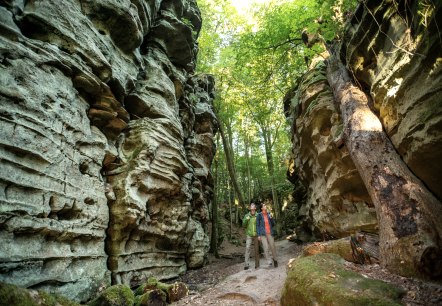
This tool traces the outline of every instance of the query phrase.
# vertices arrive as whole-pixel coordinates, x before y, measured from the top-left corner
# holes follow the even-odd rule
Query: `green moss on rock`
[[[39,295],[41,299],[39,305],[50,306],[77,306],[81,305],[68,299],[62,296],[56,295],[57,294],[52,294],[42,291],[38,291]]]
[[[36,301],[32,298],[28,290],[4,283],[0,283],[0,299],[4,305],[16,306],[32,306],[37,305]]]
[[[349,238],[340,238],[342,239],[333,240],[321,243],[311,244],[303,248],[302,256],[310,256],[322,253],[331,253],[336,254],[348,261],[354,262],[353,261],[352,251]]]
[[[134,293],[132,291],[128,286],[124,285],[115,285],[108,288],[99,296],[88,304],[90,306],[130,306],[134,305],[135,299]]]
[[[167,299],[166,293],[162,290],[158,289],[154,289],[146,292],[142,295],[136,297],[135,306],[160,306],[167,305],[166,301]]]
[[[0,282],[0,305],[17,306],[78,306],[81,305],[64,297],[58,295],[45,292],[44,291],[30,290],[23,288],[18,287],[14,285]]]
[[[140,296],[149,291],[157,288],[159,282],[154,277],[150,277],[146,282],[142,284],[135,290],[135,294],[136,296]]]
[[[135,296],[141,296],[151,291],[156,289],[160,290],[165,293],[167,303],[172,303],[179,300],[188,294],[188,288],[184,283],[180,282],[176,282],[172,284],[169,284],[157,281],[154,277],[150,277],[147,282],[139,286],[135,291]]]
[[[344,261],[339,255],[328,253],[325,253],[297,259],[291,263],[283,290],[281,300],[281,305],[297,305],[301,306],[306,305],[337,305],[341,306],[360,305],[384,306],[395,305],[400,305],[400,299],[404,293],[402,290],[392,285],[379,280],[368,279],[359,274],[352,271],[345,270],[344,265]]]

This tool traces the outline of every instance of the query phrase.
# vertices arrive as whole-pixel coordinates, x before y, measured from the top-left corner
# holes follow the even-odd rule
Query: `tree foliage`
[[[281,202],[280,209],[284,200],[293,190],[291,184],[286,180],[287,158],[290,152],[289,130],[283,114],[282,98],[298,77],[306,71],[312,58],[324,51],[324,45],[337,38],[346,17],[356,4],[357,0],[273,0],[257,3],[249,7],[246,14],[241,14],[236,10],[234,0],[198,0],[203,20],[203,27],[199,39],[198,72],[212,73],[216,79],[217,97],[214,104],[220,123],[224,129],[233,157],[236,178],[247,202],[268,199]],[[217,202],[222,205],[237,197],[232,190],[223,149],[218,148]],[[305,42],[306,34],[310,44]]]

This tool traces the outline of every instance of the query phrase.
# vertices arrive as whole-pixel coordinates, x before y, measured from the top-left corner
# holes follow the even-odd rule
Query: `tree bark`
[[[262,131],[264,139],[264,145],[268,171],[270,179],[272,194],[276,224],[276,230],[279,234],[281,229],[280,219],[281,211],[278,198],[277,193],[275,189],[274,174],[274,166],[272,148],[272,141],[270,132],[266,128],[262,127],[261,131]]]
[[[231,190],[229,182],[228,183],[228,187],[229,185],[228,191],[228,195],[229,213],[229,240],[233,239],[232,238],[232,229],[233,225],[232,212],[232,203]]]
[[[227,166],[230,178],[234,189],[238,198],[239,203],[245,212],[245,205],[243,196],[238,184],[235,171],[233,162],[233,158],[231,148],[224,132],[224,129],[223,124],[221,120],[217,120],[219,121],[219,131],[222,139],[224,150],[225,153]]]
[[[442,277],[442,204],[409,169],[398,154],[384,131],[380,120],[371,110],[368,105],[369,97],[353,84],[346,69],[333,54],[329,59],[327,76],[343,119],[345,143],[375,206],[379,225],[380,247],[380,254],[381,264],[390,270],[404,276],[428,276],[436,278]]]
[[[214,160],[214,193],[212,203],[212,227],[210,247],[209,253],[210,251],[217,258],[219,258],[218,247],[218,235],[219,237],[218,230],[218,197],[217,199],[219,183],[218,178],[218,156],[216,156]],[[216,140],[216,145],[218,149],[219,139],[218,133]]]
[[[250,148],[249,143],[249,137],[247,134],[244,136],[245,156],[247,172],[246,174],[247,180],[247,203],[250,203],[252,200],[251,186],[251,182],[250,157],[249,152]]]

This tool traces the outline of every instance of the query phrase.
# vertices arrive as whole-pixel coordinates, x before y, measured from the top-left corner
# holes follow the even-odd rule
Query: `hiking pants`
[[[265,236],[261,236],[261,240],[263,247],[266,260],[269,265],[272,264],[272,257],[273,259],[273,260],[277,260],[275,245],[274,239],[272,235],[270,234],[266,234]],[[272,254],[271,258],[270,256],[270,251]]]
[[[254,246],[255,254],[255,268],[259,267],[259,245],[258,238],[257,236],[253,237],[247,236],[246,242],[245,257],[245,266],[248,267],[249,267],[250,259],[250,254],[252,242],[253,242]]]

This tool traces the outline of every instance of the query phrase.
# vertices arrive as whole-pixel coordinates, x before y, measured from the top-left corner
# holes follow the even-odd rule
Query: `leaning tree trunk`
[[[219,121],[219,131],[221,136],[225,154],[228,171],[233,187],[237,195],[239,203],[243,210],[245,211],[245,203],[236,177],[236,173],[234,168],[234,164],[231,147],[226,137],[224,130],[223,124],[221,120],[217,120]]]
[[[398,154],[387,136],[384,132],[380,120],[371,110],[368,105],[369,97],[357,87],[353,85],[346,69],[340,61],[334,55],[329,59],[328,72],[328,80],[333,90],[336,102],[340,109],[344,126],[344,138],[350,154],[361,176],[375,206],[379,225],[381,263],[393,272],[406,276],[419,276],[442,277],[442,204],[409,169]]]

